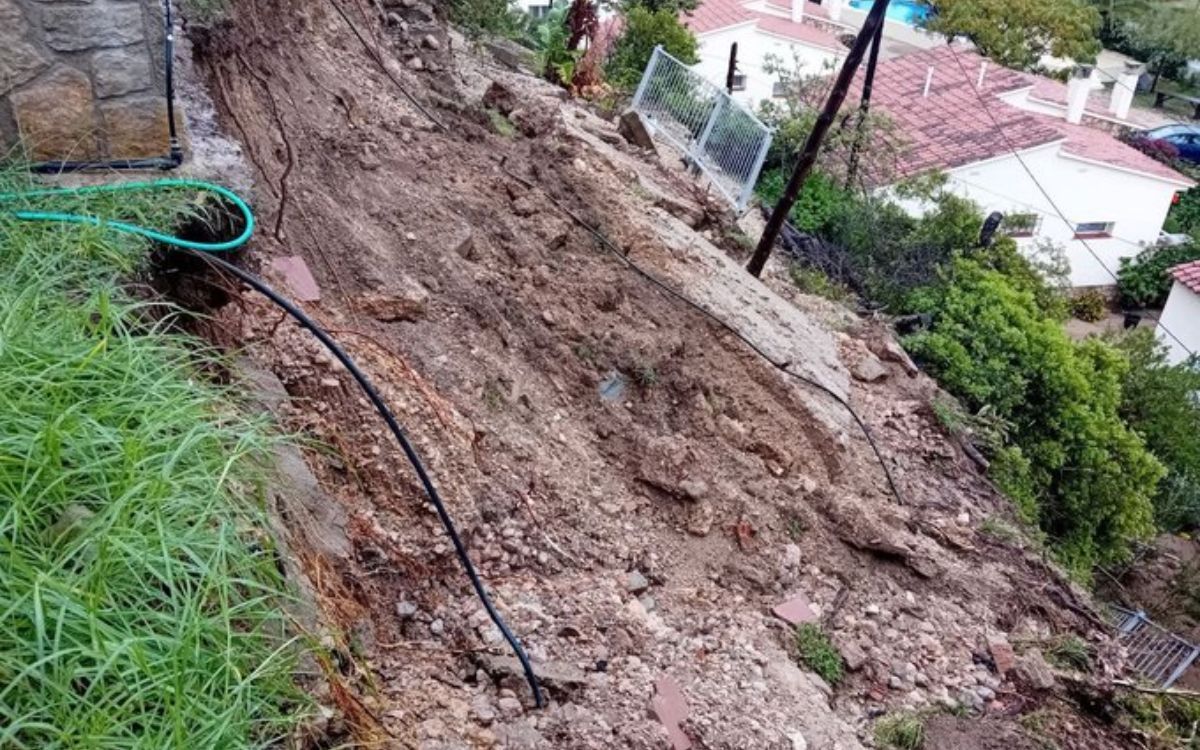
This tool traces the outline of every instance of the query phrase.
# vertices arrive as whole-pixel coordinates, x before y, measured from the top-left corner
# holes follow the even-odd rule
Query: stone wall
[[[135,158],[164,155],[168,151],[163,50],[164,34],[161,0],[0,0],[0,147],[5,151],[22,139],[33,160],[64,159],[80,160]]]

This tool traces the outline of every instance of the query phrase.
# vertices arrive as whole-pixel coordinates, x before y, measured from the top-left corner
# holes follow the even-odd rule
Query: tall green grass
[[[92,228],[37,225],[15,221],[0,203],[0,748],[239,748],[268,746],[291,729],[305,705],[292,681],[297,655],[281,605],[286,594],[264,525],[262,496],[272,438],[263,420],[247,417],[237,392],[206,379],[201,370],[217,356],[196,341],[174,332],[122,286],[136,272],[147,249],[140,241]],[[151,195],[74,201],[74,208],[165,226],[190,207],[186,195]],[[0,193],[15,186],[11,175],[0,174]]]

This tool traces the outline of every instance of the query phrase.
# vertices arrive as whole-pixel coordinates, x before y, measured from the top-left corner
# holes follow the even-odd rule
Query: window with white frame
[[[746,88],[746,78],[745,74],[739,73],[734,73],[732,81],[732,91],[744,91]]]
[[[1095,238],[1104,238],[1111,237],[1115,226],[1115,222],[1096,221],[1098,222],[1085,222],[1076,224],[1074,228],[1074,233],[1075,237],[1080,239]]]

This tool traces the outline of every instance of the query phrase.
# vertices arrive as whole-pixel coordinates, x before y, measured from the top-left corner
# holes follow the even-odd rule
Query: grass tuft
[[[299,719],[305,705],[292,681],[298,652],[281,609],[285,590],[266,534],[262,498],[272,439],[264,421],[248,417],[237,392],[206,380],[200,369],[217,357],[195,340],[175,333],[127,294],[120,282],[139,270],[148,247],[134,239],[93,228],[18,222],[4,210],[0,206],[0,565],[0,748],[242,748],[275,745]],[[56,200],[50,205],[163,227],[196,207],[183,194],[147,194]],[[0,172],[0,192],[20,188],[26,178]]]
[[[906,712],[884,716],[875,723],[874,736],[876,745],[887,750],[920,750],[924,743],[924,725],[922,717],[918,714]]]
[[[844,665],[840,654],[827,635],[819,626],[811,623],[805,623],[798,626],[795,631],[795,647],[797,657],[801,663],[831,686],[836,686],[844,676]]]

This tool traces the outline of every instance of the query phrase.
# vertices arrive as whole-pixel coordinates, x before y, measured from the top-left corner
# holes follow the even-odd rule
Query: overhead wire
[[[989,107],[985,97],[975,84],[951,42],[947,47],[961,72],[967,85],[979,101],[982,108],[992,124],[994,130],[1000,135],[1008,149],[1060,219],[1069,225],[1074,226],[1023,158]],[[1076,238],[1105,272],[1119,283],[1118,275],[1101,259],[1099,255],[1084,238]],[[1196,353],[1189,347],[1172,331],[1162,323],[1161,318],[1147,314],[1150,319],[1167,334],[1191,357]]]
[[[545,706],[541,689],[527,654],[496,608],[472,561],[453,520],[423,461],[392,412],[371,381],[329,333],[293,303],[257,277],[216,255],[238,249],[250,239],[255,225],[253,214],[246,202],[233,192],[221,186],[196,180],[159,180],[152,181],[0,193],[0,204],[22,203],[25,207],[7,210],[18,220],[91,226],[153,240],[191,255],[236,277],[282,309],[315,337],[346,368],[388,427],[417,476],[447,535],[478,599],[520,663],[538,708]],[[234,239],[221,242],[198,242],[126,222],[85,214],[33,210],[27,207],[30,201],[63,196],[79,197],[88,195],[179,188],[192,189],[212,193],[231,202],[245,222],[244,230]]]

